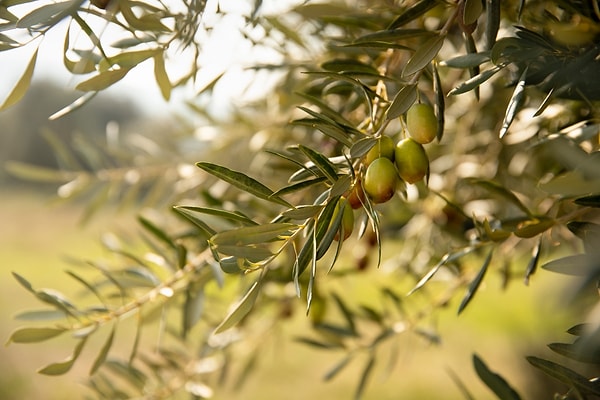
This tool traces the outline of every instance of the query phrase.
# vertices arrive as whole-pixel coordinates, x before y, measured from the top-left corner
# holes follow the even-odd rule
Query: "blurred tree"
[[[118,0],[85,2],[72,0],[58,3],[36,3],[24,12],[15,1],[2,6],[5,28],[0,40],[5,51],[27,44],[50,29],[64,29],[64,66],[81,80],[75,88],[85,94],[50,118],[65,117],[147,61],[153,63],[155,80],[165,100],[176,88],[191,87],[199,94],[188,106],[198,114],[198,126],[163,137],[134,134],[104,146],[84,140],[55,148],[62,169],[44,169],[21,163],[8,164],[11,171],[24,177],[60,182],[59,194],[64,197],[88,196],[92,210],[112,201],[118,204],[175,204],[174,213],[145,213],[138,218],[143,229],[144,257],[115,239],[104,244],[115,253],[115,266],[89,262],[86,271],[68,273],[88,291],[93,303],[73,301],[54,291],[34,288],[26,278],[15,272],[18,283],[51,308],[19,315],[24,320],[56,319],[55,323],[19,328],[8,342],[25,343],[42,341],[69,332],[76,343],[70,358],[44,367],[38,372],[52,376],[69,372],[91,336],[106,333],[90,370],[90,388],[101,398],[165,398],[186,393],[195,398],[211,397],[222,382],[243,382],[255,366],[268,331],[306,312],[311,323],[293,337],[308,346],[342,353],[324,377],[329,381],[353,362],[363,362],[354,397],[361,397],[384,355],[398,361],[398,339],[412,334],[436,344],[440,339],[433,323],[437,312],[457,300],[459,315],[469,306],[492,269],[501,274],[505,287],[517,280],[529,281],[540,265],[547,270],[581,277],[573,310],[587,323],[569,328],[575,343],[552,343],[549,348],[563,357],[598,365],[598,318],[587,314],[597,303],[600,186],[598,132],[600,7],[597,1],[560,1],[438,0],[362,2],[256,2],[229,8],[225,2],[183,1],[179,4]],[[251,77],[227,116],[210,112],[211,96],[232,90],[232,70],[218,69],[204,51],[224,36],[212,36],[217,27],[237,20],[230,30],[255,51],[239,71]],[[557,398],[591,398],[600,395],[598,379],[558,362],[528,355],[527,362],[563,384]],[[475,354],[472,367],[484,383],[501,399],[519,399],[517,390]],[[123,356],[110,351],[125,319],[137,323],[130,354]],[[0,108],[16,104],[27,90],[36,61],[35,56]],[[159,346],[141,336],[158,319]],[[187,62],[190,69],[176,77],[172,67]]]
[[[52,121],[48,120],[48,116],[68,104],[72,103],[75,98],[73,94],[64,88],[50,81],[35,83],[21,101],[12,108],[10,112],[0,113],[0,126],[2,126],[2,146],[0,146],[0,164],[4,165],[8,161],[18,161],[55,169],[59,167],[50,145],[44,138],[44,133],[52,132],[62,141],[66,143],[72,141],[74,135],[83,130],[88,136],[106,140],[106,134],[107,124],[112,123],[122,126],[126,126],[137,120],[141,120],[141,114],[132,103],[109,96],[98,96],[93,106],[84,107],[77,113],[73,113]],[[9,179],[10,175],[2,168],[1,180]]]

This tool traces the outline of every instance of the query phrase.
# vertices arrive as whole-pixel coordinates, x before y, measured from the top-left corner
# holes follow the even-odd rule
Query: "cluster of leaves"
[[[225,380],[238,339],[248,342],[273,324],[284,321],[300,306],[311,318],[313,331],[296,339],[311,346],[345,353],[324,377],[331,380],[359,355],[368,354],[355,394],[360,398],[379,358],[400,335],[415,334],[434,343],[440,339],[427,325],[427,318],[463,291],[457,313],[463,312],[473,299],[491,267],[500,269],[508,284],[517,269],[528,283],[550,242],[575,243],[582,238],[585,252],[543,263],[545,270],[585,276],[582,293],[598,280],[597,249],[600,229],[596,223],[599,194],[597,88],[571,76],[574,68],[587,77],[596,72],[597,40],[578,48],[556,42],[532,18],[542,6],[551,22],[571,22],[575,15],[599,24],[596,8],[530,2],[518,5],[496,1],[462,0],[455,3],[423,0],[400,5],[378,5],[376,9],[342,4],[302,4],[284,14],[260,19],[269,33],[275,30],[312,55],[311,39],[328,45],[318,64],[305,62],[302,78],[293,73],[301,62],[291,57],[282,64],[260,67],[287,70],[281,92],[297,88],[299,106],[288,129],[302,143],[268,151],[270,166],[285,174],[288,181],[276,190],[246,171],[205,161],[195,163],[207,186],[217,179],[234,189],[221,197],[206,195],[200,204],[182,204],[173,208],[185,228],[176,235],[145,218],[140,219],[149,251],[144,258],[113,244],[109,245],[126,267],[112,268],[89,262],[101,279],[70,273],[100,303],[82,308],[56,292],[35,289],[24,277],[14,274],[22,286],[53,309],[23,313],[21,319],[63,318],[53,326],[20,328],[8,340],[19,343],[38,342],[70,331],[79,342],[69,359],[44,367],[39,372],[53,375],[67,372],[81,353],[88,338],[108,324],[111,329],[91,368],[91,387],[102,397],[125,398],[149,393],[160,398],[182,389],[198,397],[210,397],[212,384]],[[429,181],[403,185],[394,201],[379,206],[363,195],[358,211],[357,234],[344,242],[341,201],[360,181],[364,172],[363,157],[383,134],[396,138],[406,136],[403,115],[417,100],[433,104],[438,122],[438,143],[428,148],[431,165]],[[375,307],[328,288],[328,281],[351,278],[384,261],[384,248],[398,236],[405,244],[387,272],[395,284],[377,285]],[[97,40],[93,41],[103,55],[93,66],[101,72],[81,84],[93,93],[115,82],[137,64],[164,50],[127,51],[107,58]],[[155,32],[146,43],[168,43],[188,31],[177,24],[171,30],[161,23],[162,16],[174,17],[165,10],[154,10],[148,26],[134,25],[127,5],[151,10],[141,3],[118,2],[108,21],[131,27],[130,32]],[[581,398],[598,393],[596,383],[565,367],[543,359],[529,358],[530,363],[569,386],[570,396]],[[86,11],[67,3],[14,19],[15,27],[40,27],[32,32],[42,32],[68,15],[87,33],[78,14]],[[128,361],[109,358],[118,326],[134,316],[136,336]],[[475,355],[474,366],[480,377],[500,398],[520,398],[512,388]],[[159,317],[162,330],[179,340],[162,340],[156,352],[144,353],[140,348],[142,327]],[[225,313],[222,296],[237,280],[243,284],[240,299]],[[472,118],[479,113],[490,118],[473,123],[472,133],[458,132],[458,118]],[[578,359],[584,354],[575,345],[550,345],[557,353]],[[440,296],[428,287],[444,270],[450,283]],[[363,247],[366,255],[356,260],[342,251],[350,240]],[[543,114],[554,104],[571,106],[563,119]],[[524,24],[496,40],[503,19]],[[510,71],[507,91],[501,82],[485,82],[501,71]],[[407,313],[403,288],[412,297],[419,312]],[[108,373],[116,373],[126,380],[123,388],[110,384]],[[589,335],[572,329],[590,347],[597,327],[591,327]],[[238,377],[242,381],[258,356],[256,351]],[[533,128],[531,136],[512,131],[518,123],[520,129]],[[493,97],[479,89],[484,82],[492,87]],[[195,9],[177,21],[194,21]],[[498,99],[506,96],[506,108],[498,111]],[[179,313],[179,329],[174,328],[172,313]],[[292,21],[303,21],[296,30],[288,29]],[[190,344],[192,329],[200,342]],[[196,344],[196,353],[182,348]],[[518,257],[531,252],[526,263]],[[475,207],[483,199],[488,207]],[[474,92],[473,98],[458,95]]]
[[[175,48],[181,49],[190,48],[197,55],[199,49],[195,37],[206,2],[202,0],[184,1],[179,7],[174,4],[169,7],[159,2],[155,4],[140,1],[102,0],[89,2],[78,0],[51,2],[42,5],[31,0],[4,1],[0,8],[3,33],[0,37],[0,50],[5,51],[30,45],[35,46],[32,56],[21,77],[2,104],[0,110],[10,107],[21,99],[29,87],[37,61],[38,50],[47,32],[58,29],[64,29],[63,65],[72,75],[84,77],[74,89],[84,92],[83,96],[50,117],[58,118],[80,107],[101,91],[121,80],[136,67],[147,60],[153,60],[155,78],[163,97],[168,101],[173,88],[184,85],[195,76],[197,69],[195,58],[191,56],[190,71],[175,80],[168,75],[165,61],[169,59],[169,50]],[[119,37],[107,44],[103,34],[107,31],[116,31],[111,37]],[[77,47],[73,47],[70,37],[78,37]],[[61,26],[63,21],[67,21],[66,27]],[[82,35],[88,40],[81,40]]]

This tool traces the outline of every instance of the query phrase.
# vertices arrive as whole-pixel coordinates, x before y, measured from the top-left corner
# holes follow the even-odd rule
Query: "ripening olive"
[[[396,170],[392,161],[388,158],[384,157],[380,157],[373,161],[368,167],[365,173],[363,185],[365,191],[374,203],[383,203],[391,199],[395,192],[398,179]]]
[[[430,105],[423,103],[416,103],[408,109],[406,116],[406,122],[409,134],[416,142],[423,144],[429,143],[434,140],[437,134],[438,126],[438,122],[433,109]]]
[[[377,158],[384,157],[393,160],[394,156],[394,150],[395,144],[392,138],[386,135],[382,135],[382,136],[378,138],[375,144],[368,152],[365,156],[364,164],[368,166]]]
[[[341,197],[336,205],[331,221],[335,220],[341,209],[343,209],[341,224],[338,228],[338,232],[334,238],[338,242],[340,238],[339,228],[343,226],[343,240],[346,240],[351,234],[353,230],[354,224],[354,215],[353,210],[348,201],[345,197]]]
[[[426,176],[429,168],[429,162],[428,157],[423,146],[412,138],[405,138],[396,144],[395,155],[395,161],[400,177],[405,181],[412,184],[420,180]]]
[[[348,202],[352,209],[357,209],[363,206],[365,200],[364,195],[364,191],[362,185],[362,183],[359,178],[355,183],[351,190],[349,192],[347,198]]]

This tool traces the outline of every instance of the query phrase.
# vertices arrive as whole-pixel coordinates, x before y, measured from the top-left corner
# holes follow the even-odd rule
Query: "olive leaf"
[[[404,77],[412,75],[420,71],[428,65],[437,55],[444,43],[445,39],[445,35],[439,35],[429,39],[421,45],[409,60],[405,66],[402,74]]]
[[[521,399],[520,395],[516,392],[504,378],[498,374],[490,370],[483,360],[474,353],[473,358],[474,369],[479,377],[494,393],[500,400],[519,400]]]
[[[29,62],[22,75],[12,90],[4,101],[0,106],[0,110],[3,110],[15,104],[21,100],[29,88],[36,64],[39,47],[34,51]]]
[[[486,273],[492,258],[493,250],[490,250],[483,264],[478,273],[469,286],[467,292],[463,298],[459,306],[458,311],[458,315],[462,312],[470,302],[474,296],[482,281]]]
[[[400,89],[392,101],[389,107],[386,111],[386,119],[390,120],[398,117],[405,113],[417,99],[417,84],[407,84]]]
[[[598,396],[600,395],[600,383],[597,381],[591,381],[571,369],[551,361],[532,356],[525,357],[528,362],[548,375],[557,380],[564,383],[582,393]]]
[[[259,279],[254,283],[240,301],[236,304],[225,318],[215,329],[213,334],[218,334],[227,330],[233,327],[247,315],[253,307],[259,295],[262,285],[262,281]]]
[[[196,166],[224,181],[259,198],[289,207],[294,207],[283,199],[274,195],[274,192],[263,184],[241,172],[235,171],[228,168],[207,162],[197,162]]]

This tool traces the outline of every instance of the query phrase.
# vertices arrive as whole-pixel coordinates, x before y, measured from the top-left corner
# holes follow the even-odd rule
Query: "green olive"
[[[389,158],[381,157],[374,160],[368,167],[365,173],[363,186],[365,191],[374,203],[383,203],[391,199],[395,193],[398,180],[397,172],[392,161]]]
[[[375,144],[369,151],[365,156],[364,161],[365,165],[370,165],[374,160],[378,158],[383,157],[393,160],[394,156],[394,149],[395,145],[393,139],[387,135],[383,135],[378,138]]]
[[[433,109],[430,105],[423,103],[416,103],[407,111],[406,118],[406,122],[409,134],[416,142],[423,144],[429,143],[434,140],[437,134],[438,126],[438,121]]]
[[[353,230],[354,224],[354,215],[353,210],[348,201],[345,197],[341,197],[336,206],[331,221],[335,220],[340,211],[343,210],[342,218],[341,223],[341,227],[343,227],[343,239],[341,240],[346,240],[351,234]],[[339,242],[340,237],[340,233],[339,230],[334,239]]]
[[[422,179],[427,175],[429,167],[429,161],[423,145],[411,138],[405,138],[396,144],[395,155],[395,161],[400,177],[405,181],[412,184]]]

